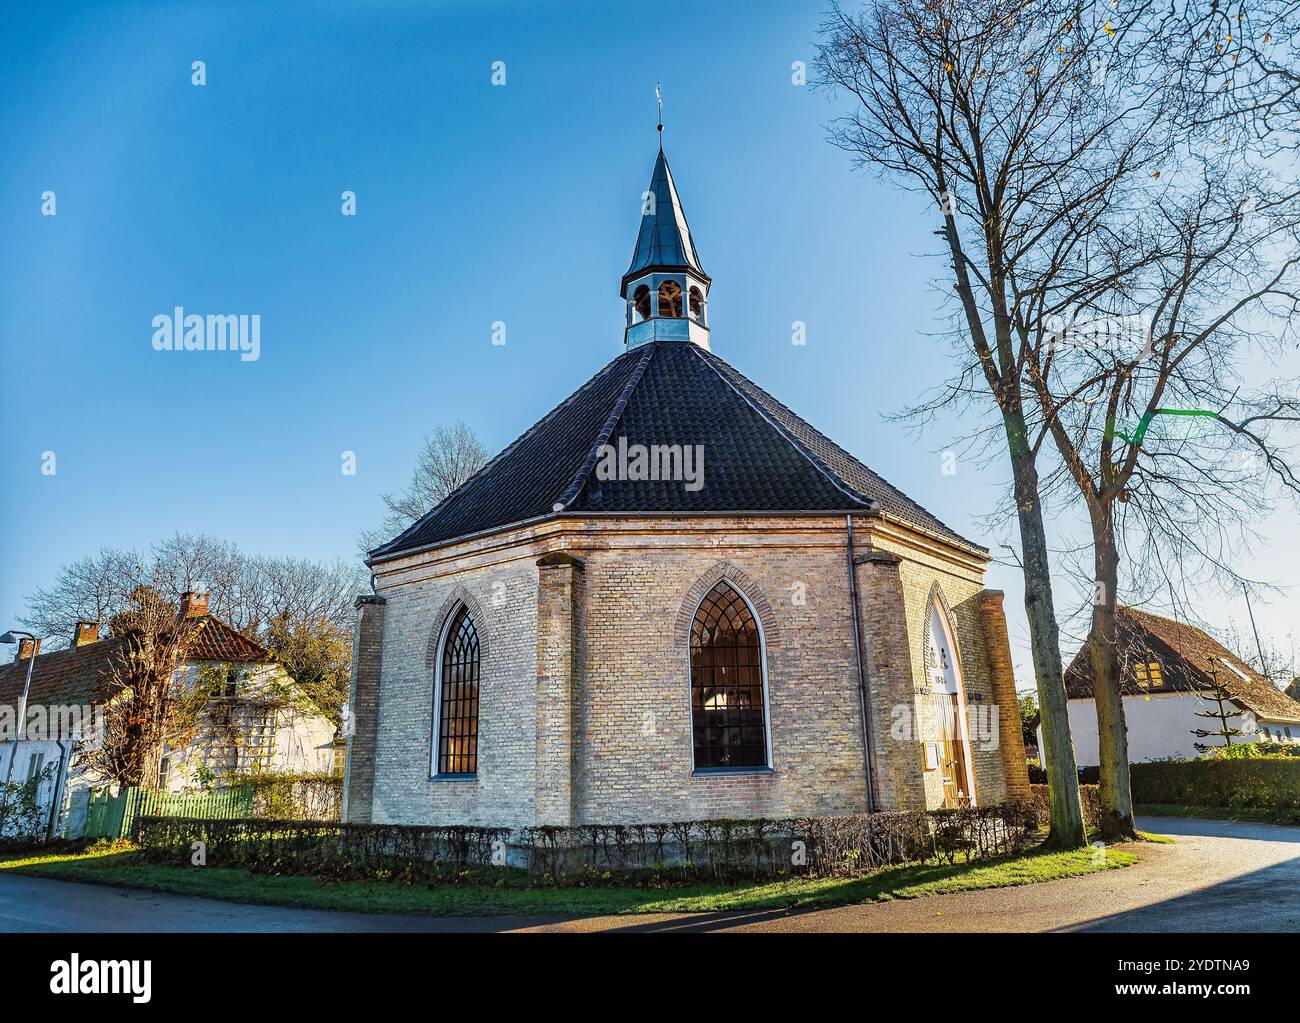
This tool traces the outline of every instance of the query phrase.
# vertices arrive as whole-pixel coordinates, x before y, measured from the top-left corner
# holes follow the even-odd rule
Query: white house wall
[[[1123,701],[1128,734],[1129,758],[1131,763],[1173,758],[1192,759],[1201,756],[1194,743],[1212,741],[1192,735],[1194,729],[1214,729],[1217,722],[1196,715],[1212,706],[1194,693],[1166,693],[1147,696],[1126,696]],[[1098,734],[1095,702],[1091,699],[1070,699],[1068,703],[1070,729],[1078,767],[1098,766]],[[1245,711],[1229,719],[1229,723],[1243,732],[1242,741],[1256,741],[1265,739],[1253,714]],[[1045,767],[1045,749],[1040,726],[1038,740]],[[1292,731],[1300,736],[1300,726],[1292,725]],[[1276,735],[1276,725],[1265,722]]]

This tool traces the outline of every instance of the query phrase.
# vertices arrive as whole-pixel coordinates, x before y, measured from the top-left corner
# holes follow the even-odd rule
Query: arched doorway
[[[931,758],[941,774],[943,787],[943,806],[951,808],[975,804],[975,793],[964,685],[953,632],[942,603],[936,594],[930,614],[927,665],[930,677],[930,695],[936,727],[931,743],[934,750],[927,750],[927,766],[931,765]]]

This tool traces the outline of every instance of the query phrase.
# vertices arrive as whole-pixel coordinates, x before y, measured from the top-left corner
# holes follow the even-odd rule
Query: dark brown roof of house
[[[126,641],[122,638],[111,638],[80,647],[40,654],[33,665],[28,704],[63,705],[88,705],[98,702],[105,672],[113,655]],[[28,667],[28,660],[22,660],[0,666],[0,705],[17,706]]]
[[[269,659],[266,649],[241,634],[221,620],[212,616],[205,616],[190,647],[188,657],[189,661],[256,662]]]
[[[1234,702],[1264,719],[1300,723],[1300,704],[1202,630],[1190,625],[1130,607],[1119,607],[1118,612],[1118,633],[1121,667],[1121,691],[1125,696],[1167,692],[1201,692],[1211,687],[1210,665],[1217,665],[1217,678]],[[1086,643],[1076,655],[1064,677],[1069,698],[1092,698],[1091,666]],[[1138,683],[1135,666],[1153,661],[1161,666],[1162,685],[1143,688]]]
[[[32,678],[28,698],[29,704],[64,705],[89,705],[98,701],[112,658],[126,641],[124,637],[114,637],[78,647],[38,655],[32,669]],[[265,649],[213,616],[206,616],[201,623],[188,655],[189,662],[257,662],[270,659]],[[24,659],[0,666],[0,705],[17,706],[28,666]]]

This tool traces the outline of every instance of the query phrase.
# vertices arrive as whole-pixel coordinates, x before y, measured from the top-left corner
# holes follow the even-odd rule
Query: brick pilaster
[[[535,814],[537,824],[566,825],[574,824],[574,697],[580,665],[576,626],[583,568],[581,560],[557,551],[538,560],[537,638],[536,645],[536,699]]]
[[[912,727],[917,712],[903,582],[900,570],[901,559],[895,554],[876,550],[859,554],[855,559],[861,624],[871,709],[871,724],[875,774],[874,780],[878,809],[925,809],[925,793],[920,745]],[[895,725],[904,719],[908,726],[895,736]]]
[[[355,602],[358,614],[355,632],[349,705],[352,734],[348,735],[342,810],[343,821],[366,823],[372,820],[383,635],[386,598],[376,595],[361,595]]]
[[[976,598],[989,664],[989,674],[995,705],[998,709],[999,746],[1005,779],[1007,800],[1029,799],[1030,793],[1007,625],[1003,605],[1004,593],[996,590],[982,590]]]

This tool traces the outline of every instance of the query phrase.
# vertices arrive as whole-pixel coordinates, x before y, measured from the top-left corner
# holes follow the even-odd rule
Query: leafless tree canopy
[[[132,606],[132,593],[145,584],[167,601],[176,604],[185,591],[207,591],[210,611],[259,642],[266,639],[272,622],[281,617],[294,624],[309,624],[324,620],[351,635],[355,596],[369,587],[363,569],[340,560],[332,562],[244,555],[235,545],[206,536],[177,534],[142,552],[105,549],[59,568],[53,583],[30,596],[22,624],[44,638],[47,650],[68,644],[77,620],[98,621],[104,629],[112,618]]]
[[[383,495],[387,513],[381,528],[361,533],[360,544],[363,554],[396,536],[419,519],[465,482],[488,462],[491,454],[475,434],[464,422],[459,421],[449,427],[439,427],[424,440],[409,484],[403,491]]]
[[[936,208],[951,276],[951,334],[959,371],[912,414],[921,422],[952,406],[999,413],[967,441],[992,447],[1002,436],[1012,471],[1031,635],[1047,742],[1068,756],[1059,691],[1059,652],[1041,503],[1056,494],[1087,506],[1095,565],[1090,575],[1105,597],[1094,611],[1093,640],[1113,634],[1117,537],[1142,537],[1141,552],[1178,563],[1197,553],[1215,570],[1228,566],[1226,533],[1263,510],[1259,490],[1240,486],[1251,471],[1241,452],[1254,452],[1283,487],[1297,487],[1273,428],[1297,418],[1293,387],[1275,382],[1250,392],[1232,362],[1243,347],[1276,351],[1286,340],[1296,295],[1297,216],[1294,176],[1268,164],[1287,143],[1271,117],[1294,101],[1268,31],[1294,19],[1294,6],[1276,2],[1248,26],[1244,12],[1226,24],[1216,2],[1204,7],[1049,0],[870,0],[860,8],[831,7],[818,62],[820,83],[852,103],[832,128],[832,140],[891,183],[926,195]],[[1102,744],[1102,794],[1120,834],[1131,829],[1122,705],[1099,674],[1097,703]],[[1171,435],[1172,420],[1217,429]]]

